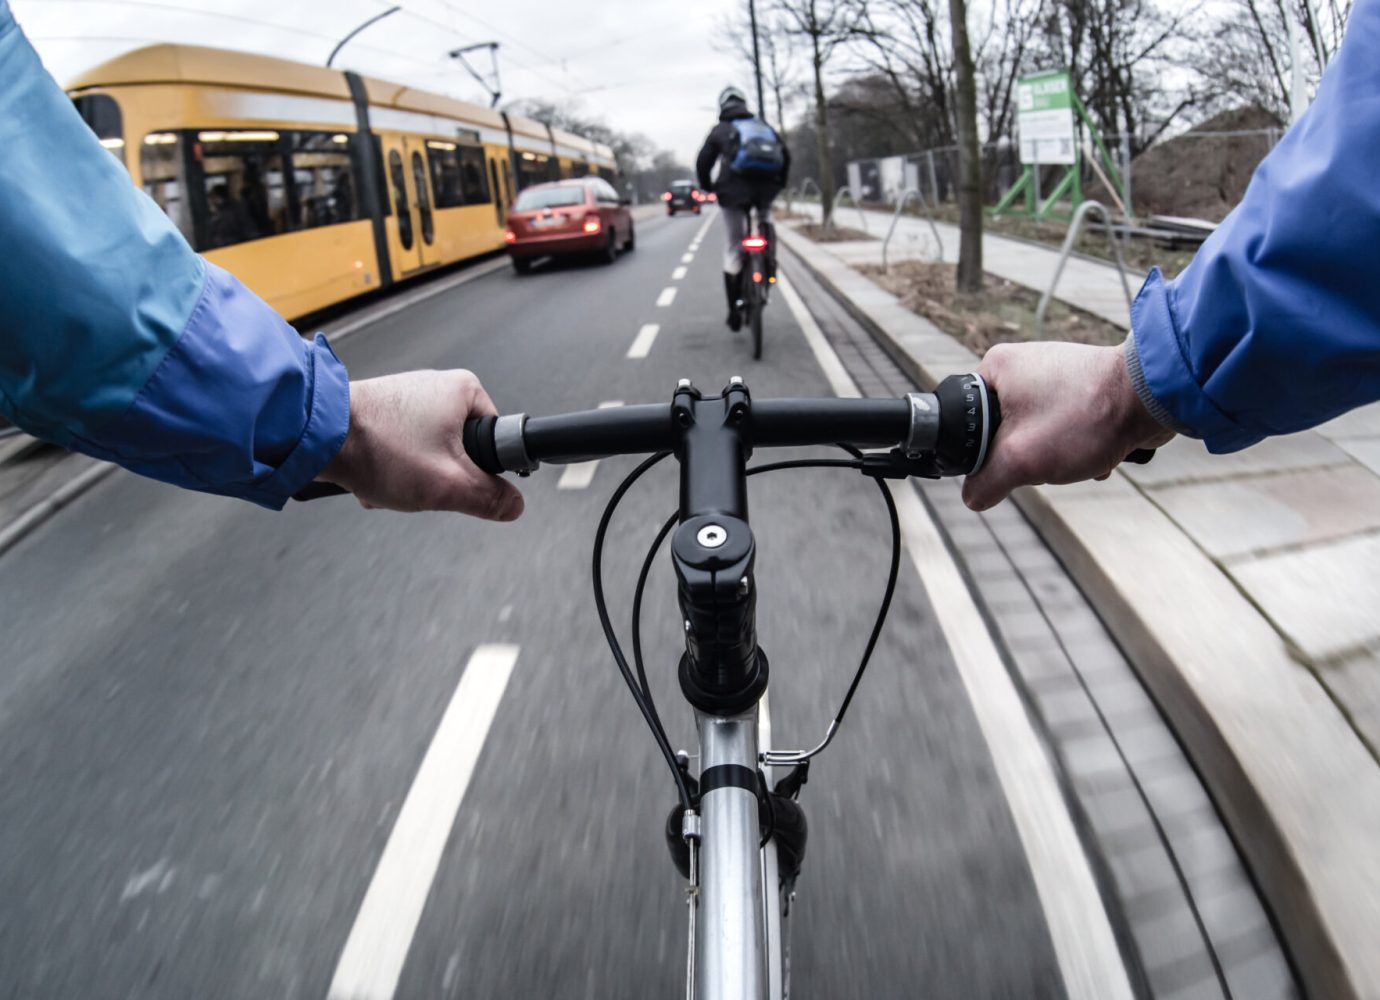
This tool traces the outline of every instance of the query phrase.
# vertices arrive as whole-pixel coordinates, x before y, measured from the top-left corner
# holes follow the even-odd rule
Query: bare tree
[[[968,35],[966,0],[949,0],[949,4],[957,98],[957,125],[959,174],[960,249],[957,273],[957,288],[960,293],[969,294],[979,292],[983,284],[982,245],[983,211],[981,196],[981,169],[977,123],[977,102],[975,68]]]
[[[1314,0],[1311,5],[1304,0],[1233,0],[1223,13],[1207,20],[1195,39],[1190,62],[1202,81],[1208,111],[1247,103],[1261,106],[1283,121],[1290,121],[1293,102],[1293,68],[1289,41],[1291,20],[1300,36],[1300,68],[1306,88],[1315,87],[1325,61],[1339,45],[1351,7],[1351,0]]]
[[[905,131],[918,148],[952,145],[955,135],[952,45],[944,24],[948,11],[936,0],[856,0],[857,12],[853,25],[854,35],[861,43],[856,50],[864,65],[890,82],[901,113],[895,127]]]
[[[777,6],[788,35],[804,38],[813,74],[815,118],[814,122],[818,149],[822,209],[826,219],[832,211],[834,195],[834,180],[830,148],[828,107],[824,79],[825,68],[838,46],[850,37],[852,7],[848,0],[777,0]]]
[[[786,97],[793,89],[795,73],[794,53],[790,37],[780,19],[769,11],[758,11],[758,33],[763,83],[774,99],[776,124],[783,129],[786,125]],[[742,58],[750,74],[755,68],[753,53],[751,21],[746,0],[740,9],[723,20],[718,28],[716,48]],[[768,119],[768,108],[757,109],[763,120]]]

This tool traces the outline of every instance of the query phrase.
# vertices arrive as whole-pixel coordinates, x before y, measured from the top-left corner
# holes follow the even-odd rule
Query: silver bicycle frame
[[[776,843],[762,847],[758,799],[753,790],[727,786],[703,794],[700,805],[700,840],[698,848],[698,888],[693,928],[694,1000],[779,1000],[787,994]],[[755,772],[758,766],[759,710],[732,718],[698,716],[702,771],[721,764],[737,764]]]
[[[695,968],[696,1000],[766,1000],[766,951],[764,947],[763,887],[758,800],[754,790],[726,786],[704,794],[700,802],[701,832]],[[728,719],[704,715],[698,716],[702,772],[718,765],[738,765],[757,772],[757,711],[755,707],[748,714]]]

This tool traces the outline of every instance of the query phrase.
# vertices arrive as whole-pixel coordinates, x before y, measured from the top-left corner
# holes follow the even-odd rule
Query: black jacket
[[[727,169],[726,155],[736,147],[736,131],[732,121],[754,117],[743,102],[733,101],[728,104],[720,114],[720,121],[710,132],[697,157],[696,166],[699,184],[702,190],[715,192],[721,205],[739,208],[750,206],[766,207],[786,185],[790,166],[790,155],[783,136],[777,132],[782,145],[784,164],[778,178],[769,180],[740,177]],[[720,164],[717,180],[710,177],[716,161]]]

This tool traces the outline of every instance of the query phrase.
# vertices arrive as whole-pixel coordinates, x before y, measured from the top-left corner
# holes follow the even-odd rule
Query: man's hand
[[[475,376],[467,370],[409,372],[350,383],[349,431],[342,449],[318,477],[351,491],[364,507],[404,511],[454,511],[496,521],[513,521],[523,512],[523,497],[511,483],[481,471],[464,452],[462,434],[466,418],[496,414],[496,408]]]
[[[996,345],[984,357],[979,372],[1000,398],[1002,420],[986,463],[979,474],[966,478],[962,498],[971,509],[981,511],[996,505],[1018,486],[1050,483],[1065,484],[1091,479],[1105,479],[1124,458],[1137,448],[1156,448],[1168,442],[1175,434],[1151,418],[1132,386],[1121,347],[1100,347],[1057,342]]]

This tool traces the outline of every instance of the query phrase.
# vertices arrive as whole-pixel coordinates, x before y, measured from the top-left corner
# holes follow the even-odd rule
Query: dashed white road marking
[[[575,463],[565,467],[557,483],[558,490],[574,490],[585,489],[591,484],[599,463],[598,459],[589,461]],[[606,401],[599,404],[598,409],[616,408],[624,405],[622,401]]]
[[[673,303],[677,293],[676,287],[672,286],[667,286],[660,294],[656,302],[656,306],[661,307],[669,307]]]
[[[626,355],[627,359],[641,359],[647,356],[660,329],[659,324],[644,324],[640,329]]]
[[[688,269],[684,266],[677,266],[672,273],[672,280],[679,280],[685,277]]]
[[[1061,793],[1055,771],[955,562],[911,483],[888,484],[896,501],[905,547],[929,597],[984,736],[1030,866],[1069,1000],[1131,1000],[1132,991],[1097,885]],[[836,395],[858,397],[860,392],[795,291],[780,275],[779,286]]]
[[[694,258],[694,252],[688,252],[683,254],[681,260],[682,264],[688,264],[693,262]]]
[[[457,813],[518,656],[518,645],[491,644],[478,647],[470,658],[399,813],[341,955],[328,992],[328,1000],[392,1000],[427,897]]]

